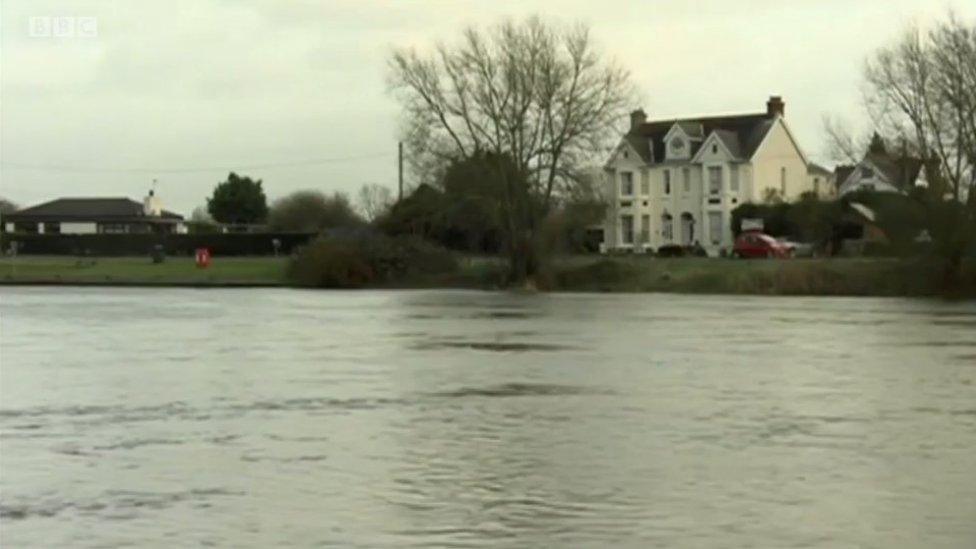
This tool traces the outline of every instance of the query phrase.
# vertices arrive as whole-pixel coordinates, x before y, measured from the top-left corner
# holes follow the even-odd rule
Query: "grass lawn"
[[[940,262],[932,260],[884,258],[833,258],[778,260],[753,260],[686,258],[651,258],[635,256],[622,256],[581,262],[575,258],[556,263],[554,270],[553,287],[560,290],[625,292],[663,292],[786,295],[915,296],[943,295],[943,269]],[[960,287],[951,292],[964,297],[976,297],[976,262],[970,261],[964,265]]]
[[[148,257],[112,257],[83,259],[65,256],[20,256],[15,258],[5,257],[0,260],[0,283],[53,283],[181,285],[283,285],[285,281],[285,268],[286,258],[260,257],[236,257],[214,258],[210,266],[204,269],[197,268],[193,257],[167,257],[163,263],[153,264]]]

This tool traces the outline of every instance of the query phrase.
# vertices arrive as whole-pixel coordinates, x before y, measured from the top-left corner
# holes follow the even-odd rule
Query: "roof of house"
[[[764,113],[696,118],[662,120],[643,123],[629,132],[624,138],[641,156],[648,163],[661,163],[665,158],[665,148],[664,137],[676,123],[686,132],[694,136],[708,136],[714,132],[718,132],[718,136],[737,159],[746,159],[751,157],[774,124],[775,116]],[[702,142],[691,142],[691,156],[695,155],[701,146]]]
[[[813,174],[827,176],[831,175],[834,172],[832,172],[823,166],[816,163],[810,162],[808,165],[808,173]]]
[[[886,180],[895,187],[902,189],[907,189],[914,186],[922,167],[922,159],[906,156],[895,158],[885,152],[870,151],[865,156],[864,160],[870,163],[882,172]]]
[[[183,216],[166,210],[162,211],[160,216],[146,216],[143,204],[127,198],[61,198],[19,210],[4,217],[11,220],[90,221],[166,221],[170,222],[182,220]]]
[[[856,168],[855,166],[851,165],[837,165],[834,172],[835,177],[834,179],[835,183],[838,188],[842,185]]]

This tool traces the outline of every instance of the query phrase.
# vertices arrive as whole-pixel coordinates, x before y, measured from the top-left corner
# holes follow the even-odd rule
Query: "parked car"
[[[768,235],[759,231],[748,231],[740,234],[737,238],[733,246],[732,257],[739,258],[792,258],[795,254],[795,247],[789,243],[783,243]]]
[[[783,238],[778,238],[777,241],[783,246],[793,249],[793,257],[804,258],[814,257],[816,254],[815,246],[810,243],[798,242]]]

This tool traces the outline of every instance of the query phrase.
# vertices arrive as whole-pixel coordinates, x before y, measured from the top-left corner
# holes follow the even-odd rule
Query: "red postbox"
[[[211,256],[208,248],[197,248],[195,253],[196,263],[197,268],[207,268],[211,261]]]

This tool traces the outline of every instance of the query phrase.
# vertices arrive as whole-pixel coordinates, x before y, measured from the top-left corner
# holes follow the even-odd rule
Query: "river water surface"
[[[464,292],[319,292],[288,290],[7,289],[0,290],[0,538],[3,547],[703,547],[784,547],[976,548],[976,304],[907,300],[640,295],[528,295]]]

